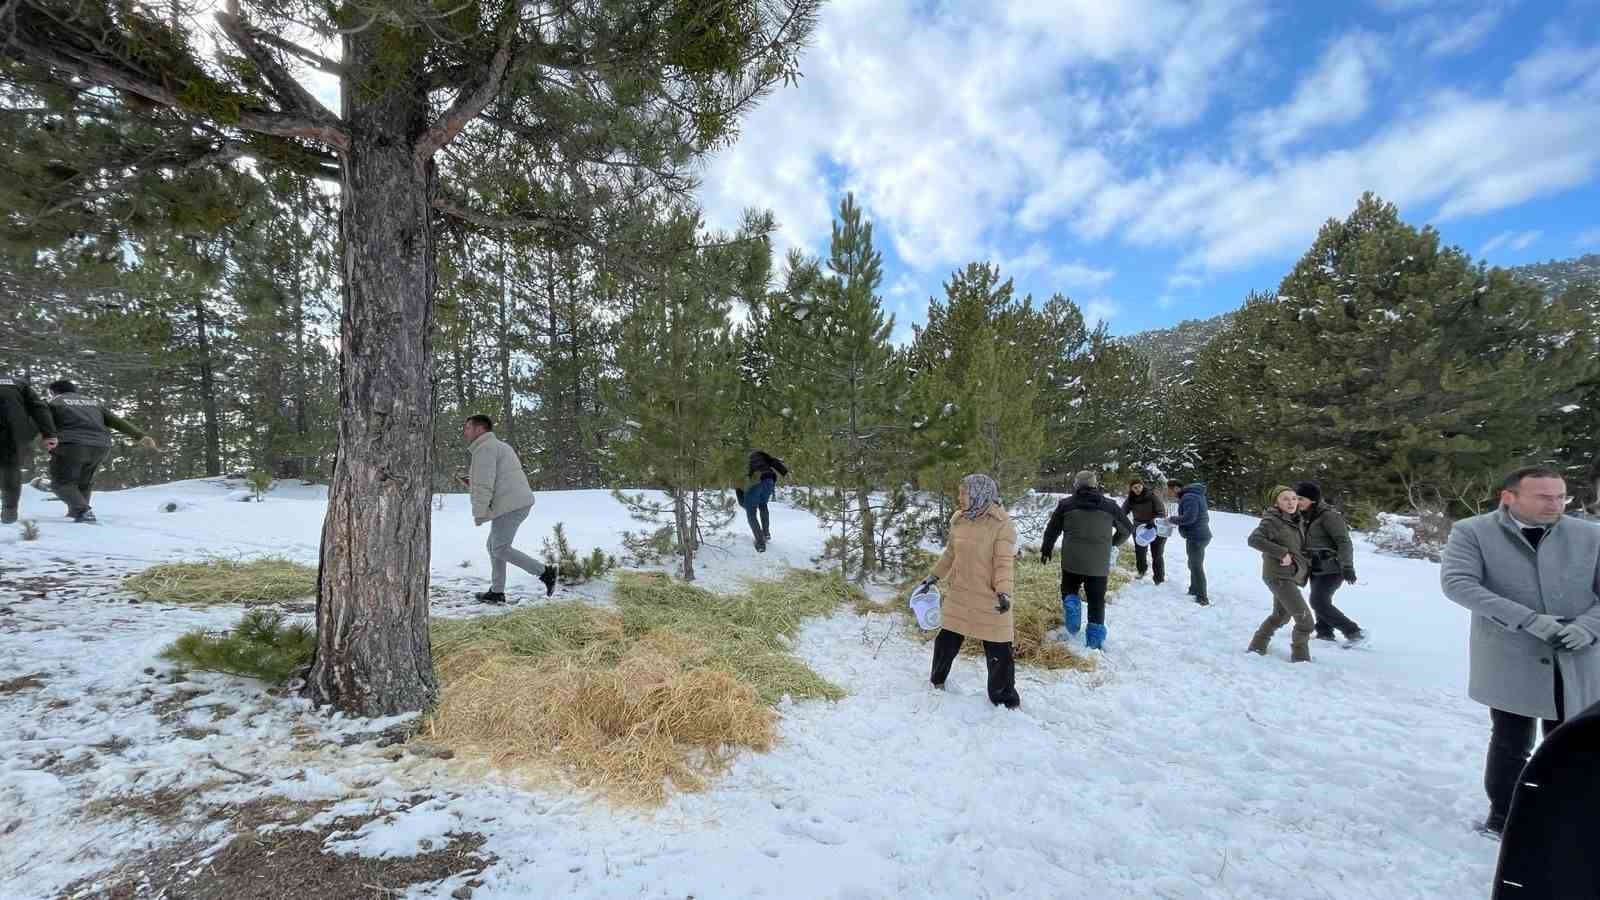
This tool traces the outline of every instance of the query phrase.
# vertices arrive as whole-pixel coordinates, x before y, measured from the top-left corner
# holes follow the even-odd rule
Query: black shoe
[[[1505,817],[1492,814],[1486,820],[1477,824],[1476,829],[1482,835],[1498,841],[1502,838],[1503,831],[1505,824]]]
[[[1205,607],[1210,605],[1208,598],[1204,596],[1194,596],[1194,602],[1201,607]]]
[[[766,553],[766,545],[764,541],[757,541],[755,544],[755,548],[756,552],[761,553]]]
[[[506,602],[506,595],[502,592],[487,591],[476,594],[475,596],[478,601],[486,604],[497,605],[504,605]]]
[[[18,514],[17,510],[8,508],[0,512],[0,524],[12,524],[18,522]]]
[[[92,510],[87,508],[77,513],[71,515],[72,521],[82,524],[97,524],[97,519]]]
[[[1160,586],[1164,583],[1164,579],[1160,576],[1157,576],[1153,581],[1154,586]]]
[[[1330,631],[1331,632],[1323,633],[1319,632],[1314,635],[1315,639],[1320,641],[1333,642],[1337,641],[1337,638],[1334,632]]]
[[[557,578],[556,567],[547,565],[542,573],[538,576],[540,581],[545,585],[547,593],[547,597],[553,595]]]
[[[770,544],[772,540],[772,537],[770,531],[764,531],[763,538],[763,543]]]

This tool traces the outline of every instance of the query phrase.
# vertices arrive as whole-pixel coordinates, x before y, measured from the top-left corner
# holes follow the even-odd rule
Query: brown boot
[[[1309,646],[1305,645],[1297,644],[1292,646],[1291,651],[1291,662],[1311,662],[1311,655]]]
[[[1258,633],[1253,638],[1247,647],[1247,651],[1260,655],[1265,656],[1267,653],[1270,640],[1270,636],[1265,636]]]

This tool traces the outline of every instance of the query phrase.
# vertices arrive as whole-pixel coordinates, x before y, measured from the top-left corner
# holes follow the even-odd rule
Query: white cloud
[[[1443,32],[1408,46],[1404,30],[1388,39],[1358,32],[1333,40],[1278,107],[1250,106],[1261,52],[1265,14],[1252,0],[1072,0],[1062,3],[927,4],[921,0],[840,0],[827,6],[799,87],[778,91],[745,121],[741,141],[709,162],[700,196],[712,225],[731,224],[747,205],[773,209],[782,227],[779,244],[823,251],[835,203],[848,188],[870,212],[881,244],[907,271],[888,291],[920,302],[952,268],[985,257],[1033,288],[1103,292],[1117,273],[1070,244],[1075,237],[1174,251],[1169,293],[1199,286],[1213,272],[1236,269],[1303,250],[1327,218],[1344,216],[1366,189],[1400,205],[1409,218],[1443,222],[1492,212],[1588,182],[1600,165],[1600,48],[1559,43],[1533,53],[1498,88],[1410,90],[1404,105],[1374,115],[1386,74],[1413,63],[1396,55],[1442,42]],[[1200,128],[1188,127],[1222,110],[1233,116],[1233,126]],[[1241,139],[1269,152],[1239,153]],[[1423,3],[1394,3],[1396,11],[1419,11]]]
[[[1575,243],[1581,249],[1600,248],[1600,227],[1587,229],[1576,238]]]
[[[1505,15],[1504,7],[1490,6],[1468,15],[1461,11],[1454,10],[1437,16],[1427,16],[1415,23],[1409,31],[1410,43],[1422,46],[1428,56],[1437,58],[1471,51],[1481,45],[1500,23]]]
[[[796,245],[816,251],[827,234],[836,195],[849,185],[872,213],[880,235],[902,262],[922,272],[964,263],[1017,222],[1036,230],[1076,207],[1115,174],[1107,150],[1198,119],[1227,80],[1224,73],[1266,22],[1255,0],[1130,0],[1114,4],[1083,0],[1043,5],[1024,0],[929,10],[920,0],[842,0],[825,6],[817,35],[802,61],[805,78],[763,102],[743,125],[740,141],[707,164],[700,197],[712,225],[730,225],[747,205],[773,209],[781,225],[780,250]]]
[[[1081,309],[1085,320],[1091,327],[1100,322],[1110,322],[1120,311],[1120,306],[1112,299],[1105,297],[1096,297],[1082,304]]]
[[[1081,261],[1075,261],[1062,264],[1053,268],[1050,273],[1051,278],[1055,283],[1064,288],[1080,287],[1089,288],[1096,288],[1104,285],[1115,277],[1115,270],[1095,267]]]
[[[1304,247],[1324,220],[1347,213],[1363,191],[1372,190],[1405,208],[1436,205],[1436,217],[1443,221],[1495,211],[1589,181],[1600,164],[1600,145],[1591,137],[1600,127],[1600,105],[1576,94],[1531,99],[1481,98],[1446,92],[1433,97],[1414,118],[1399,121],[1359,145],[1306,156],[1255,172],[1238,163],[1197,157],[1110,186],[1093,198],[1072,226],[1085,236],[1099,238],[1116,231],[1133,244],[1189,247],[1183,264],[1212,270],[1237,268]]]
[[[1519,63],[1506,85],[1508,93],[1516,96],[1535,97],[1554,91],[1573,90],[1586,95],[1592,100],[1600,100],[1600,45],[1589,47],[1561,45],[1543,49]]]
[[[1542,232],[1537,230],[1519,232],[1513,231],[1502,232],[1489,240],[1480,250],[1478,256],[1485,257],[1502,249],[1518,252],[1526,249],[1534,243],[1542,236]]]
[[[1272,156],[1322,127],[1352,122],[1368,111],[1374,78],[1387,66],[1385,47],[1374,35],[1355,33],[1340,38],[1326,49],[1312,73],[1296,87],[1293,97],[1283,106],[1264,110],[1248,119],[1244,125],[1245,132],[1258,142],[1264,154]]]

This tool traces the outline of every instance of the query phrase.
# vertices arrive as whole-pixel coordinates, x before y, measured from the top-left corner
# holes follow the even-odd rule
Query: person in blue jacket
[[[1180,535],[1184,538],[1190,579],[1189,593],[1197,604],[1203,606],[1209,605],[1204,564],[1206,547],[1212,539],[1206,495],[1206,484],[1197,482],[1186,486],[1176,480],[1168,480],[1167,486],[1170,499],[1177,504],[1177,514],[1168,518],[1169,522],[1178,527]]]

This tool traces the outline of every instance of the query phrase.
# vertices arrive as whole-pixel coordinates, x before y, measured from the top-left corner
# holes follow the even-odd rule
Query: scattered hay
[[[316,594],[316,569],[281,558],[262,558],[248,561],[215,559],[203,562],[163,564],[148,568],[126,579],[123,588],[147,600],[202,604],[249,602],[277,602],[300,599]]]
[[[231,632],[192,631],[182,635],[160,654],[164,658],[190,668],[256,678],[275,685],[285,683],[293,673],[311,661],[316,647],[316,632],[308,625],[297,623],[285,625],[283,614],[275,610],[248,610]]]
[[[826,613],[853,596],[840,579],[798,571],[777,582],[754,583],[743,594],[717,595],[658,574],[625,573],[617,580],[615,611],[573,603],[551,604],[469,621],[435,623],[434,648],[442,696],[425,729],[430,738],[507,768],[561,773],[622,803],[662,803],[669,789],[700,790],[743,749],[766,751],[773,744],[777,716],[770,706],[783,696],[836,699],[844,693],[788,654],[783,639],[796,633],[803,618]]]
[[[0,682],[0,695],[6,695],[19,693],[25,690],[36,690],[45,686],[44,673],[36,672]]]

